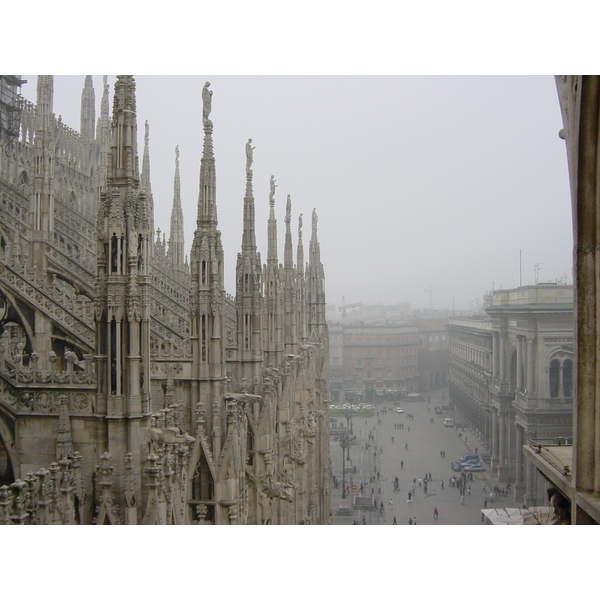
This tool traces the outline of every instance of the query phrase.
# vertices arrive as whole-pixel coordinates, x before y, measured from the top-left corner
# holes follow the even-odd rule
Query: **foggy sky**
[[[320,221],[318,230],[328,303],[355,302],[393,304],[409,301],[413,308],[429,308],[430,296],[424,289],[433,289],[433,308],[465,309],[480,301],[485,291],[534,283],[534,265],[540,264],[539,281],[572,280],[572,225],[565,146],[558,134],[562,124],[554,79],[549,76],[160,76],[135,76],[137,91],[138,150],[141,164],[145,120],[149,121],[151,178],[156,226],[169,235],[176,144],[180,150],[181,193],[185,222],[186,255],[190,249],[195,227],[203,133],[201,91],[205,81],[211,81],[213,135],[217,177],[217,214],[225,251],[225,287],[230,294],[235,292],[235,261],[241,245],[246,140],[253,138],[257,244],[262,260],[266,262],[269,179],[273,174],[276,181],[275,207],[278,224],[279,261],[283,263],[284,221],[287,193],[292,198],[292,230],[295,260],[299,212],[303,214],[303,238],[306,261],[311,232],[310,213],[315,207]],[[55,76],[54,111],[69,126],[78,130],[81,92],[85,76]],[[35,102],[36,76],[24,76],[23,96]],[[102,94],[102,76],[94,76],[97,116]]]

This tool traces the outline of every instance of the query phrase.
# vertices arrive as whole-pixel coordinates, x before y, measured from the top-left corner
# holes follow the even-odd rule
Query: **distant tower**
[[[55,143],[52,124],[54,119],[53,110],[53,76],[38,76],[37,83],[37,120],[33,153],[34,153],[33,201],[32,212],[33,221],[32,226],[35,232],[32,257],[33,263],[37,265],[39,274],[47,268],[45,253],[45,245],[52,237],[54,230],[54,167],[55,163],[54,150]]]
[[[96,130],[99,149],[99,153],[95,184],[97,189],[101,191],[106,191],[108,172],[108,160],[110,149],[111,126],[110,122],[109,99],[109,95],[110,87],[107,82],[107,76],[103,76],[103,93],[101,102],[100,115]]]
[[[149,226],[152,234],[151,238],[153,242],[154,230],[154,208],[153,197],[151,187],[150,167],[149,146],[149,125],[147,120],[145,124],[144,149],[142,163],[142,169],[140,186],[140,190],[145,194],[147,201],[149,216]],[[150,249],[152,255],[153,253],[155,244],[151,242]]]
[[[135,83],[133,76],[118,76],[114,95],[111,144],[107,190],[100,194],[100,208],[97,226],[97,268],[96,333],[98,393],[96,412],[107,417],[107,434],[106,447],[117,467],[117,473],[125,473],[125,455],[131,453],[137,466],[136,494],[141,497],[140,465],[144,458],[145,440],[142,429],[146,426],[150,408],[149,311],[149,263],[151,235],[147,199],[139,188],[139,173],[136,141],[137,137]],[[117,485],[118,492],[124,488],[122,476]]]
[[[243,220],[242,248],[237,257],[236,274],[236,301],[238,349],[238,384],[245,378],[248,386],[247,390],[255,394],[260,394],[260,384],[262,372],[262,306],[261,262],[260,255],[257,251],[255,229],[255,206],[252,187],[252,179],[253,173],[251,169],[253,150],[250,139],[246,145],[246,187],[244,199]]]
[[[320,260],[320,246],[318,241],[317,232],[318,217],[316,212],[313,208],[312,217],[312,233],[309,250],[309,261],[306,275],[307,287],[307,291],[309,335],[309,339],[313,341],[315,334],[317,340],[321,343],[325,343],[327,335],[325,294],[325,279],[323,266]]]
[[[291,229],[291,202],[290,195],[287,196],[285,224],[286,228],[284,248],[283,285],[283,328],[284,350],[286,355],[296,354],[298,350],[297,323],[296,298],[296,273],[293,264],[293,251]]]
[[[270,207],[270,213],[268,223],[268,242],[267,263],[263,266],[264,300],[263,337],[263,347],[265,354],[264,361],[266,366],[270,365],[279,366],[283,358],[283,341],[282,337],[283,315],[283,302],[280,267],[278,263],[277,244],[277,223],[274,210],[275,200],[274,196],[276,187],[274,177],[271,176],[271,189],[269,197]]]
[[[302,235],[302,213],[299,217],[298,234],[297,257],[296,273],[295,294],[295,310],[297,327],[298,343],[300,345],[306,344],[308,337],[307,314],[307,303],[306,284],[304,272],[304,253]]]
[[[184,220],[181,202],[179,160],[179,148],[177,145],[176,150],[176,159],[174,181],[174,193],[170,224],[170,232],[168,256],[175,270],[180,271],[184,269]]]
[[[222,400],[225,389],[226,370],[225,355],[224,271],[223,264],[224,256],[220,232],[217,228],[216,185],[216,175],[212,136],[213,124],[208,118],[207,101],[204,100],[204,142],[200,170],[197,221],[190,257],[191,285],[191,313],[190,334],[193,358],[192,375],[192,406],[196,407],[200,403],[212,402],[211,406],[206,406],[206,430],[210,436],[213,456],[218,456],[222,447],[222,436],[225,426],[225,412]]]
[[[92,75],[86,75],[85,80],[84,87],[82,91],[81,100],[80,123],[80,134],[82,139],[86,142],[92,142],[95,138],[95,94],[93,86]]]

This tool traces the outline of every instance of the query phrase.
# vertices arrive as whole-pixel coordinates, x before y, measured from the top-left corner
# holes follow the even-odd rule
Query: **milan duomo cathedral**
[[[36,105],[18,94],[22,82],[17,76],[0,76],[0,487],[0,524],[326,524],[330,522],[330,475],[328,404],[328,333],[325,317],[324,275],[317,234],[317,215],[313,210],[308,259],[305,264],[300,214],[295,261],[292,240],[291,200],[287,198],[283,264],[278,263],[275,182],[271,176],[267,261],[263,265],[256,247],[251,139],[246,146],[246,172],[241,250],[237,257],[235,297],[224,291],[224,256],[217,218],[215,158],[213,152],[212,93],[207,82],[202,91],[203,140],[196,225],[189,261],[185,258],[178,150],[174,169],[174,194],[168,241],[155,233],[150,173],[149,128],[146,122],[141,174],[137,150],[136,87],[132,76],[118,76],[114,86],[111,117],[106,76],[97,122],[92,77],[86,76],[81,97],[80,132],[67,127],[53,112],[53,76],[38,76]]]

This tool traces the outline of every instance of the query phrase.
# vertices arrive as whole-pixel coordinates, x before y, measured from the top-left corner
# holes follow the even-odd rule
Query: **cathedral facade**
[[[224,292],[224,257],[217,217],[215,159],[213,152],[212,93],[207,82],[202,91],[203,142],[196,225],[189,261],[185,260],[178,150],[175,159],[174,192],[169,241],[156,235],[150,176],[149,125],[145,125],[145,140],[140,170],[137,145],[136,87],[132,76],[117,76],[109,112],[110,89],[105,77],[98,121],[95,115],[95,93],[90,75],[84,79],[79,133],[53,114],[53,76],[38,76],[36,104],[25,101],[18,93],[22,82],[15,76],[0,76],[0,524],[326,524],[330,522],[330,480],[328,398],[328,332],[325,317],[324,271],[320,259],[317,212],[313,211],[307,263],[304,258],[301,215],[294,263],[290,197],[286,202],[284,261],[278,261],[274,177],[271,181],[267,260],[264,264],[256,247],[251,140],[246,144],[246,187],[243,202],[243,234],[237,259],[235,297]]]

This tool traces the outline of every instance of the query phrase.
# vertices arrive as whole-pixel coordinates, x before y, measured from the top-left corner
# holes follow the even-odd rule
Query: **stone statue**
[[[253,161],[253,150],[256,148],[251,146],[252,140],[250,137],[246,145],[246,174],[250,174],[251,170],[251,166]]]
[[[316,211],[316,209],[313,209],[312,216],[312,228],[314,233],[316,233],[317,230],[318,218]]]
[[[274,199],[275,189],[277,186],[275,183],[274,176],[272,175],[270,179],[270,190],[269,199],[272,201]]]
[[[203,111],[203,121],[207,121],[211,110],[212,97],[213,91],[209,90],[210,82],[206,82],[204,86],[202,91]]]

